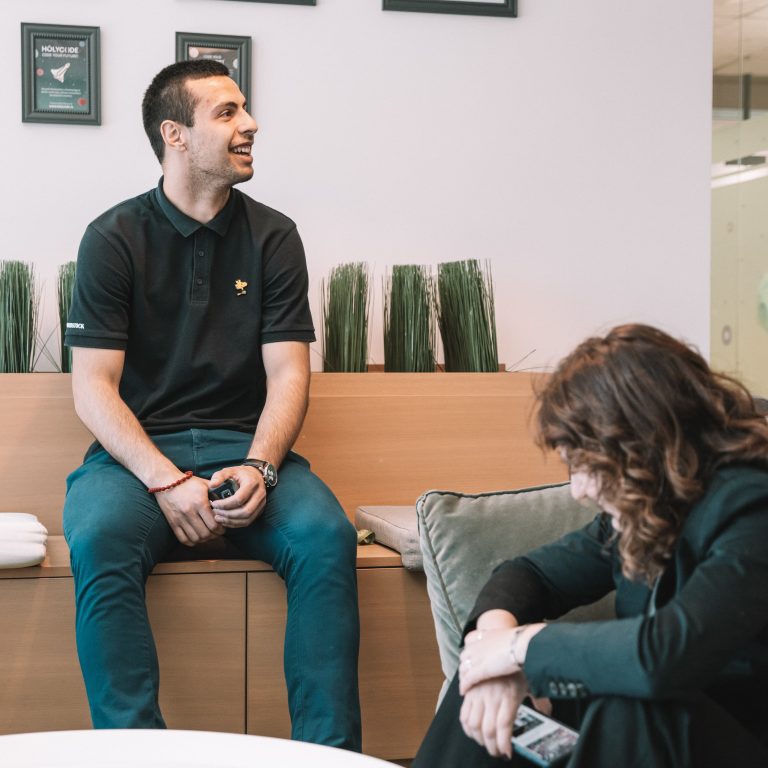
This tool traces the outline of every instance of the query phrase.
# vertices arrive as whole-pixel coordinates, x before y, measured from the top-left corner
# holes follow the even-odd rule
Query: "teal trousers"
[[[265,511],[250,527],[228,530],[226,537],[247,556],[268,562],[285,582],[287,590],[287,621],[284,649],[284,663],[293,739],[360,751],[361,745],[357,666],[359,626],[356,578],[356,533],[336,499],[301,456],[290,453],[280,468],[278,485],[269,492]],[[75,586],[77,648],[95,728],[165,728],[158,704],[159,674],[157,656],[145,604],[145,584],[150,571],[178,544],[157,503],[143,484],[96,443],[87,453],[83,464],[68,477],[63,529],[70,549]],[[180,468],[206,478],[222,467],[240,464],[250,446],[252,436],[230,430],[193,430],[153,437],[156,446]]]

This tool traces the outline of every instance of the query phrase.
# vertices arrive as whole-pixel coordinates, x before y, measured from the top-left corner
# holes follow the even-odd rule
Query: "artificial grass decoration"
[[[360,262],[339,265],[332,269],[327,282],[323,280],[321,288],[323,301],[322,310],[324,331],[323,344],[324,372],[365,372],[367,368],[370,271],[367,264]]]
[[[38,307],[39,296],[36,284],[33,265],[19,261],[0,261],[0,373],[24,373],[32,371],[34,364],[34,354],[37,335]]]
[[[436,325],[434,317],[434,285],[431,273],[427,267],[415,265],[395,265],[385,282],[384,293],[384,370],[395,372],[435,372]]]
[[[70,261],[60,266],[58,270],[57,295],[60,333],[60,351],[61,371],[65,373],[71,372],[71,362],[72,358],[71,349],[65,346],[64,341],[67,320],[72,300],[72,296],[75,280],[76,262]]]
[[[499,371],[493,289],[490,265],[487,261],[482,269],[476,259],[438,264],[438,323],[442,339],[446,371],[495,372]]]

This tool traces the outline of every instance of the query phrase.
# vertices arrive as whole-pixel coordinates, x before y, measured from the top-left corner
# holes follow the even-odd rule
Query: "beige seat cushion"
[[[415,506],[380,506],[370,505],[358,507],[356,511],[355,520],[356,527],[360,530],[364,529],[372,531],[375,535],[375,541],[400,553],[404,567],[414,571],[423,571],[423,565]]]

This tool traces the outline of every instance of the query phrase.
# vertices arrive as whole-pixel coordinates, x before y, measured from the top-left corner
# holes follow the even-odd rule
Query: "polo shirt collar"
[[[166,196],[163,190],[163,178],[161,178],[156,189],[156,199],[160,208],[179,233],[184,237],[188,237],[202,227],[207,227],[221,236],[225,236],[234,212],[236,193],[235,189],[230,190],[229,198],[223,209],[210,221],[204,224],[188,216],[173,205]]]

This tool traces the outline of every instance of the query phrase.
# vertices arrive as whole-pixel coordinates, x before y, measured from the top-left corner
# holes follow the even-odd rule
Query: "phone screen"
[[[546,768],[559,764],[567,758],[575,747],[578,737],[578,732],[553,719],[546,716],[527,706],[521,704],[513,729],[513,735],[512,740],[515,750],[522,754],[537,764]]]

